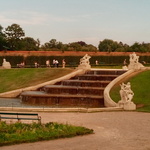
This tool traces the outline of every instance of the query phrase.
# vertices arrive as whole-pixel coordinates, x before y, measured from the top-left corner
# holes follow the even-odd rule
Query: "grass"
[[[17,89],[26,87],[35,85],[51,80],[58,78],[67,74],[73,71],[73,69],[69,69],[55,68],[18,68],[14,69],[0,69],[0,93],[1,93]]]
[[[149,88],[150,84],[150,71],[147,71],[143,72],[123,82],[126,83],[129,81],[131,84],[131,88],[134,93],[133,101],[137,106],[137,111],[148,112],[150,112],[150,92]],[[120,87],[119,85],[115,85],[117,86],[113,87],[110,93],[111,98],[116,102],[118,102],[120,99],[120,95],[119,93]]]
[[[50,122],[51,123],[41,124],[36,123],[28,124],[18,122],[13,124],[8,124],[5,122],[0,122],[0,146],[16,144],[23,143],[33,142],[47,140],[51,140],[61,138],[66,138],[71,137],[88,134],[92,134],[94,130],[79,126],[75,126],[67,124],[61,124]]]

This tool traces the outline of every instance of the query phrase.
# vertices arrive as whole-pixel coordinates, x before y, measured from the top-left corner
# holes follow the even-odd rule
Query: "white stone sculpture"
[[[144,67],[140,62],[139,64],[139,55],[138,57],[134,51],[131,55],[130,53],[130,60],[129,58],[130,64],[128,66],[129,71],[131,69],[138,70]]]
[[[88,60],[92,57],[87,54],[82,58],[80,59],[80,63],[78,67],[78,69],[83,69],[87,70],[91,69],[90,61]]]
[[[124,110],[135,110],[136,109],[136,105],[131,101],[133,98],[134,94],[132,90],[131,91],[131,86],[129,81],[127,84],[122,83],[121,85],[120,83],[121,88],[120,93],[121,99],[118,103],[119,107],[124,108]]]
[[[11,67],[11,66],[10,62],[7,62],[5,58],[3,59],[2,68],[6,69],[10,69]]]

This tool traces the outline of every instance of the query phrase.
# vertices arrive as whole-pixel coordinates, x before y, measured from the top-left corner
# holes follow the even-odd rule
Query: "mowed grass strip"
[[[133,101],[137,106],[137,111],[139,111],[150,112],[150,87],[149,89],[150,83],[150,70],[143,72],[123,82],[125,83],[130,82],[131,84],[131,88],[134,93]],[[121,99],[120,96],[119,92],[120,90],[120,85],[115,85],[117,86],[113,87],[110,93],[111,98],[116,102],[117,102]]]
[[[88,134],[92,134],[93,132],[93,130],[80,126],[75,126],[67,124],[62,124],[50,122],[51,123],[41,124],[36,123],[28,124],[18,122],[13,124],[8,124],[5,122],[0,122],[0,146],[16,144],[23,143],[33,142],[47,140],[51,140],[61,138],[66,138],[71,137]]]
[[[67,74],[72,72],[73,70],[74,69],[66,68],[65,69],[59,68],[17,68],[13,69],[0,69],[0,93],[1,93],[17,89],[27,87],[32,86],[48,81],[61,77]]]

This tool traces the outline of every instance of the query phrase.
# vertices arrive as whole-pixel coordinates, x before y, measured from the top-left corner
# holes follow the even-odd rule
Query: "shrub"
[[[93,133],[93,131],[94,130],[83,127],[78,126],[74,126],[67,124],[60,124],[51,122],[44,124],[40,124],[36,123],[28,124],[18,122],[13,124],[8,124],[5,122],[0,122],[0,146],[8,145],[13,144],[22,143],[39,141],[44,140],[49,140],[67,137],[71,137],[80,135],[89,134]]]

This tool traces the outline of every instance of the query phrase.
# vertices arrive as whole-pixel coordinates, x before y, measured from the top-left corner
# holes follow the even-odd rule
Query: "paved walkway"
[[[50,121],[53,122],[67,123],[75,125],[83,126],[94,129],[95,134],[70,138],[47,141],[23,144],[8,146],[0,147],[0,150],[150,150],[150,113],[126,112],[121,111],[119,112],[110,112],[88,113],[77,113],[79,112],[71,113],[38,113],[41,115],[43,124]]]

